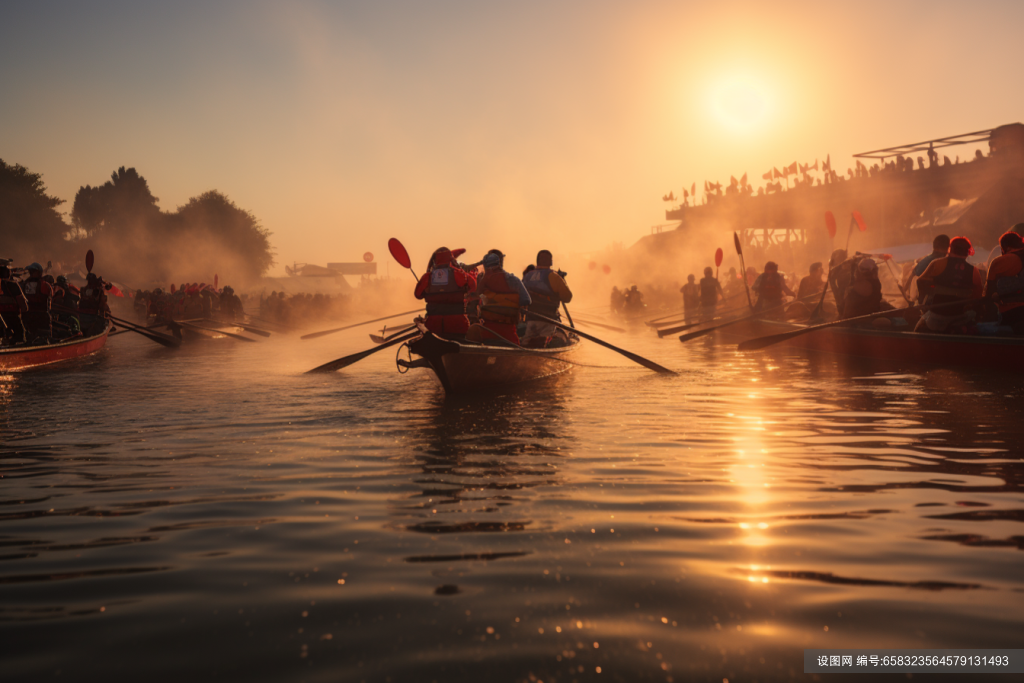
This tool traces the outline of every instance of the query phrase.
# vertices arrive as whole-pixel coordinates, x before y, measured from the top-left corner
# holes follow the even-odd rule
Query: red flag
[[[797,162],[793,162],[792,164],[785,169],[785,173],[788,177],[788,175],[796,174],[798,166]]]
[[[762,178],[770,182],[773,178],[773,174],[771,170],[766,173],[762,175]]]
[[[110,288],[108,291],[116,297],[124,298],[123,292],[115,285],[111,284]]]
[[[781,172],[776,168],[773,167],[774,176],[772,177],[777,178],[784,178],[785,174]]]

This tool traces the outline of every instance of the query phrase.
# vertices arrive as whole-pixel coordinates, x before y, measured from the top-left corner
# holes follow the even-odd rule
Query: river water
[[[0,636],[5,680],[432,681],[761,681],[802,679],[803,648],[1019,647],[1024,618],[1023,384],[1019,378],[946,369],[859,364],[782,348],[745,355],[706,339],[685,345],[644,332],[599,334],[681,372],[675,377],[658,376],[591,344],[580,353],[583,366],[529,389],[448,400],[424,369],[398,375],[390,349],[334,375],[304,375],[301,371],[370,345],[364,329],[304,342],[280,334],[251,345],[221,338],[170,352],[132,334],[116,336],[100,354],[68,364],[0,377]]]

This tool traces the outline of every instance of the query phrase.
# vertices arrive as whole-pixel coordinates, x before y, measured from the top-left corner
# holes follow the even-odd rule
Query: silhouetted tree
[[[270,232],[261,226],[257,218],[250,212],[240,208],[220,192],[213,190],[191,199],[178,209],[174,217],[180,237],[187,241],[193,240],[207,248],[219,249],[241,260],[245,267],[236,276],[254,279],[266,273],[274,264],[273,252],[269,240]]]
[[[69,228],[56,208],[64,201],[47,195],[41,174],[33,173],[19,164],[9,165],[0,158],[0,234],[3,238],[0,257],[11,258],[22,264],[35,260],[45,261],[58,258],[65,254],[68,248],[67,235]]]

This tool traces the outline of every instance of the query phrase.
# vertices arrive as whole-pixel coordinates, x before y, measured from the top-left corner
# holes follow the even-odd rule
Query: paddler
[[[779,272],[777,263],[769,260],[765,265],[764,271],[754,282],[751,286],[751,291],[757,294],[758,298],[753,311],[771,319],[780,319],[783,315],[783,295],[795,296],[791,289],[787,286],[783,277]]]
[[[967,257],[974,254],[974,249],[967,237],[955,237],[950,241],[948,256],[931,261],[918,280],[918,289],[925,297],[925,303],[931,305],[948,303],[982,297],[985,284],[978,269],[966,261]],[[963,333],[971,326],[977,313],[966,306],[946,306],[941,309],[925,311],[915,328],[918,332]]]
[[[716,311],[720,298],[724,299],[725,295],[719,282],[714,276],[714,271],[710,266],[704,268],[704,276],[699,283],[700,295],[701,317],[703,321],[711,320],[715,317]]]
[[[988,272],[984,295],[989,297],[994,294],[1000,315],[1000,324],[1011,327],[1015,334],[1024,333],[1024,239],[1016,232],[1008,231],[999,238],[999,247],[1002,254],[992,261]]]
[[[527,310],[560,322],[560,305],[571,302],[573,295],[565,281],[565,272],[552,269],[553,257],[549,250],[540,250],[536,258],[536,267],[525,274],[523,283],[531,299]],[[568,344],[568,337],[564,331],[548,322],[528,318],[523,342],[523,346],[540,347]]]
[[[22,289],[28,302],[28,311],[23,314],[23,320],[29,340],[35,343],[48,343],[52,335],[52,328],[50,315],[54,291],[50,284],[43,279],[43,268],[37,263],[32,263],[26,268],[29,276],[22,283]]]
[[[88,273],[86,287],[81,290],[81,299],[79,304],[80,318],[82,329],[90,331],[97,330],[103,325],[103,320],[110,312],[105,291],[106,285],[100,277],[93,273]]]
[[[480,298],[479,314],[481,323],[471,325],[467,333],[467,340],[481,342],[501,338],[518,345],[519,341],[516,326],[519,320],[521,309],[529,305],[532,300],[521,279],[503,270],[504,254],[493,248],[483,259],[484,272],[477,282],[476,291]]]
[[[0,336],[5,344],[11,345],[25,343],[25,328],[23,323],[22,316],[29,308],[28,301],[19,283],[13,280],[10,267],[5,264],[0,266],[0,319],[3,323],[0,327]]]
[[[878,274],[878,265],[872,258],[865,258],[859,261],[854,273],[852,282],[845,292],[843,307],[841,311],[841,318],[852,318],[879,312],[885,307],[882,300],[882,286]]]
[[[475,290],[477,284],[475,274],[460,267],[456,261],[454,252],[445,247],[440,247],[433,253],[428,264],[428,269],[419,280],[415,288],[414,294],[416,298],[425,300],[427,305],[427,313],[424,323],[428,330],[438,335],[448,337],[465,335],[469,329],[470,322],[466,312],[466,296]],[[460,254],[465,250],[455,250]]]
[[[56,320],[69,328],[69,336],[77,336],[80,332],[80,323],[78,316],[80,297],[78,288],[68,282],[66,276],[60,274],[55,281],[55,294],[53,300]]]
[[[695,280],[695,275],[691,274],[687,278],[687,284],[683,285],[680,290],[683,299],[684,317],[687,323],[696,318],[701,301],[700,293],[700,289]]]

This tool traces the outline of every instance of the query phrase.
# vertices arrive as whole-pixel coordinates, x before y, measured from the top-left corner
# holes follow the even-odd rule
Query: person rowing
[[[1021,235],[1011,229],[1000,237],[999,244],[1001,255],[992,260],[987,276],[985,288],[985,297],[994,295],[999,311],[1001,324],[1010,327],[1015,334],[1024,334],[1024,240]]]
[[[765,318],[778,319],[783,316],[783,295],[796,296],[786,284],[783,276],[779,273],[778,266],[774,261],[768,261],[765,265],[764,273],[760,274],[751,287],[751,291],[757,293],[758,299],[754,307],[754,313],[763,313]]]
[[[719,282],[714,276],[714,270],[709,266],[704,269],[704,276],[699,283],[700,295],[701,317],[702,321],[707,321],[712,319],[716,316],[716,311],[720,298],[724,299],[725,295]]]
[[[552,269],[553,257],[549,250],[540,250],[537,255],[536,267],[524,275],[523,284],[528,292],[531,300],[527,309],[556,321],[561,321],[560,306],[571,302],[573,295],[564,279],[565,273]],[[569,343],[567,332],[545,321],[529,319],[526,324],[523,345],[528,347],[563,346]]]
[[[481,342],[497,338],[501,338],[518,345],[519,339],[516,327],[521,315],[521,310],[531,304],[531,297],[520,279],[503,270],[504,254],[493,248],[483,259],[484,272],[477,282],[476,292],[480,298],[479,314],[481,322],[470,325],[467,335],[467,340]]]
[[[946,304],[961,300],[976,299],[982,296],[985,284],[978,269],[967,262],[968,256],[974,255],[974,249],[967,237],[955,237],[950,241],[948,256],[931,261],[918,280],[918,288],[925,296],[925,304]],[[944,307],[941,311],[929,310],[924,313],[914,329],[918,332],[951,333],[963,333],[973,326],[977,312],[967,306]]]
[[[414,294],[417,299],[425,300],[427,305],[427,314],[423,324],[433,333],[444,337],[463,336],[469,331],[470,323],[466,309],[466,299],[468,294],[476,289],[477,283],[475,273],[466,270],[459,266],[452,251],[445,247],[440,247],[432,254],[426,271],[420,278],[415,287]]]
[[[105,318],[110,312],[105,291],[108,286],[99,276],[90,272],[87,276],[86,287],[81,290],[81,299],[79,305],[80,317],[82,328],[91,332],[101,329]]]
[[[51,285],[43,279],[43,267],[37,263],[32,263],[26,268],[29,277],[22,282],[22,288],[28,301],[28,309],[23,315],[23,319],[29,341],[35,344],[48,344],[52,335],[52,328],[50,316],[54,291]]]
[[[28,301],[19,283],[12,279],[12,271],[8,265],[4,264],[0,266],[0,323],[0,337],[5,345],[21,344],[25,342],[25,329],[22,316],[28,311],[29,307]]]

